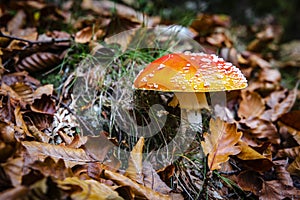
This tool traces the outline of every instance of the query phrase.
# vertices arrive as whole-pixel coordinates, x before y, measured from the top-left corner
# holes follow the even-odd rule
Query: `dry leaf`
[[[249,118],[251,119],[246,119],[241,121],[241,122],[239,123],[244,124],[250,129],[244,128],[243,127],[244,132],[249,134],[247,135],[253,138],[258,139],[258,141],[265,141],[265,139],[268,139],[268,141],[274,144],[279,144],[280,140],[280,136],[279,135],[276,127],[272,122],[265,120],[257,118]]]
[[[300,176],[300,154],[298,154],[294,161],[289,165],[287,169],[289,173],[296,176]]]
[[[35,99],[39,99],[41,98],[43,94],[49,96],[47,95],[52,95],[53,93],[53,85],[51,84],[46,84],[48,85],[44,85],[39,87],[35,90],[33,94],[34,98]]]
[[[193,22],[192,21],[191,28],[192,28],[201,34],[206,34],[204,33],[210,32],[216,27],[220,26],[227,27],[230,25],[230,21],[231,21],[230,17],[226,15],[215,15],[203,14],[199,14]]]
[[[18,95],[17,96],[13,95],[13,98],[15,98],[21,101],[21,105],[32,104],[34,99],[33,94],[33,89],[28,85],[24,83],[20,83],[18,82],[10,86],[13,91]]]
[[[85,149],[89,156],[101,162],[103,162],[104,161],[107,154],[114,146],[101,131],[98,136],[87,136],[87,140],[85,144],[84,145]],[[116,169],[118,169],[117,165],[116,167],[115,165]]]
[[[35,99],[33,103],[30,107],[33,112],[44,114],[52,115],[56,112],[55,103],[51,98],[51,97],[46,95],[42,95],[41,99]]]
[[[275,121],[284,114],[290,111],[290,110],[293,106],[296,100],[297,96],[297,94],[298,86],[300,82],[298,82],[295,87],[291,92],[290,90],[288,94],[283,100],[283,101],[277,103],[273,108],[266,111],[265,111],[261,117],[263,119],[274,121]],[[286,93],[285,89],[283,92]]]
[[[144,178],[142,173],[143,171],[143,155],[144,141],[145,141],[143,137],[141,137],[136,144],[133,149],[130,153],[130,156],[128,162],[128,167],[126,170],[125,176],[129,177],[130,179],[135,181],[138,183],[142,184]]]
[[[60,159],[56,162],[50,157],[46,157],[44,161],[42,161],[38,160],[31,164],[30,163],[30,168],[40,172],[41,173],[46,177],[51,176],[55,178],[56,179],[62,180],[69,176],[73,175],[71,170],[70,168],[66,168],[64,161],[61,159]]]
[[[22,129],[26,135],[27,136],[32,137],[32,136],[28,129],[27,125],[24,120],[23,117],[22,112],[21,114],[21,109],[18,105],[14,111],[15,118],[16,122],[15,121],[16,126]]]
[[[295,188],[296,187],[290,187],[283,185],[277,180],[273,180],[271,181],[267,181],[263,182],[263,186],[261,191],[260,194],[259,199],[263,200],[278,199],[284,199],[288,198],[293,199],[300,199],[300,190]]]
[[[287,157],[293,159],[295,159],[298,154],[299,156],[300,152],[300,146],[296,146],[296,147],[289,148],[279,149],[275,157],[278,158],[282,158]]]
[[[277,70],[279,69],[273,69],[265,68],[260,72],[259,77],[259,81],[262,82],[268,82],[272,83],[279,84],[281,80],[281,75],[279,71]]]
[[[210,134],[206,133],[204,135],[205,141],[201,141],[201,144],[206,155],[208,154],[208,165],[210,170],[221,169],[220,164],[228,160],[230,155],[237,155],[241,150],[239,146],[235,146],[239,140],[242,136],[242,132],[237,132],[236,124],[230,124],[223,122],[218,118],[215,120],[211,118],[210,125]]]
[[[24,118],[25,120],[26,118],[26,122],[33,125],[40,131],[44,130],[45,129],[50,127],[53,121],[54,116],[52,115],[44,114],[33,112],[27,112],[23,114]]]
[[[244,142],[240,140],[237,145],[241,148],[241,152],[240,153],[236,155],[239,159],[241,159],[244,166],[253,170],[256,171],[262,172],[267,171],[274,165],[272,161],[253,149]]]
[[[84,164],[90,162],[94,162],[95,160],[89,157],[83,149],[76,149],[63,146],[54,145],[43,143],[31,141],[32,142],[26,141],[21,142],[21,144],[25,149],[27,163],[31,163],[37,160],[44,161],[45,158],[49,156],[57,162],[60,159],[64,160],[65,163],[67,167],[72,167],[77,164]]]
[[[106,184],[100,183],[94,180],[81,180],[76,177],[70,177],[60,181],[56,181],[58,185],[58,187],[65,191],[68,191],[68,193],[71,193],[71,198],[75,200],[83,200],[87,199],[94,200],[107,200],[111,199],[118,200],[122,200],[123,198],[118,195],[118,193],[108,186]]]
[[[8,31],[12,33],[13,35],[16,32],[18,32],[26,22],[25,20],[26,18],[26,14],[23,10],[19,10],[15,16],[14,16],[12,20],[11,20],[7,23],[7,27]]]
[[[289,172],[288,172],[286,168],[287,162],[286,160],[276,160],[278,161],[274,161],[275,165],[274,167],[277,179],[284,185],[286,186],[293,187],[293,181],[291,177]]]
[[[33,54],[23,59],[18,63],[16,67],[16,71],[21,71],[25,70],[29,72],[35,72],[44,71],[47,69],[57,66],[60,62],[61,60],[58,55],[48,52],[39,52],[34,54]]]
[[[49,136],[45,133],[41,131],[39,131],[37,127],[34,125],[28,125],[28,128],[30,132],[35,139],[35,140],[40,142],[47,143],[50,141],[50,136]]]
[[[93,36],[94,33],[95,35],[95,30],[91,27],[86,27],[82,29],[75,34],[75,42],[78,43],[86,43],[91,41]]]
[[[168,185],[172,184],[171,183],[171,179],[175,172],[175,166],[173,165],[169,165],[163,168],[158,170],[157,172],[161,179],[163,181]]]
[[[24,186],[19,186],[17,187],[8,189],[3,192],[0,193],[0,199],[8,199],[6,200],[11,199],[11,200],[14,199],[22,199],[29,193],[30,189],[28,187]]]
[[[294,136],[292,137],[298,142],[296,143],[300,144],[300,112],[299,110],[295,110],[285,114],[281,117],[279,119],[278,125],[281,127],[285,127],[290,134]]]
[[[252,92],[245,90],[247,91],[242,91],[242,100],[240,103],[239,107],[238,114],[240,118],[245,118],[256,117],[260,115],[265,109],[264,101],[263,100],[258,93]]]
[[[5,172],[10,178],[11,182],[14,187],[20,186],[22,182],[22,178],[24,174],[24,169],[23,171],[24,163],[23,158],[19,157],[17,158],[9,159],[9,160],[2,164],[2,166]]]
[[[143,177],[144,175],[143,185],[152,189],[155,191],[156,191],[163,194],[168,194],[171,192],[171,188],[168,187],[165,182],[162,181],[150,162],[143,162]]]
[[[259,195],[259,193],[262,188],[263,180],[259,174],[258,172],[246,170],[242,172],[237,176],[237,182],[240,187],[244,190],[246,191],[250,191],[256,195]]]
[[[137,183],[126,177],[118,173],[113,172],[108,170],[105,170],[104,173],[105,178],[109,179],[115,182],[119,185],[124,186],[129,186],[138,197],[140,197],[149,199],[154,200],[159,200],[170,199],[172,198],[168,195],[165,195],[155,191],[147,187]]]

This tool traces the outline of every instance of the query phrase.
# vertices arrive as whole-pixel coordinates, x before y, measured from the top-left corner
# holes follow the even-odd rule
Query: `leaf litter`
[[[189,27],[184,27],[197,42],[202,45],[207,53],[217,53],[226,60],[239,67],[249,82],[249,87],[239,92],[227,92],[227,105],[223,106],[218,105],[214,108],[218,117],[210,120],[208,129],[200,140],[191,145],[191,149],[176,162],[156,171],[151,163],[143,161],[143,149],[148,145],[142,137],[131,144],[128,138],[102,130],[93,137],[82,136],[78,127],[81,122],[76,115],[72,97],[72,85],[74,65],[84,58],[85,49],[89,54],[93,46],[102,49],[104,54],[117,53],[117,48],[98,46],[97,41],[106,39],[110,36],[132,28],[141,27],[147,22],[149,26],[169,26],[160,17],[147,15],[128,6],[108,1],[83,0],[83,1],[67,1],[61,7],[41,1],[23,1],[11,2],[7,5],[1,4],[0,21],[0,81],[0,199],[18,199],[22,198],[57,199],[195,199],[200,198],[221,199],[241,199],[246,197],[264,199],[300,199],[300,151],[299,90],[297,81],[292,81],[292,85],[286,85],[284,70],[298,70],[294,80],[299,79],[299,40],[280,44],[282,29],[278,24],[253,24],[254,37],[249,38],[247,43],[241,42],[247,33],[246,25],[232,25],[230,16],[202,13],[197,15]],[[114,144],[127,148],[131,151],[126,171],[121,170],[122,161],[117,159],[111,152],[113,147],[102,142],[104,137],[108,139]],[[122,49],[129,48],[131,40],[140,33],[133,32],[119,41],[113,41]],[[104,121],[111,121],[109,106],[105,105],[101,111]],[[74,9],[83,11],[81,16],[71,16]],[[100,85],[100,87],[116,87],[111,79],[111,85]],[[52,75],[52,84],[43,82]],[[119,66],[115,63],[112,68],[119,70]],[[243,31],[234,32],[238,26]],[[217,178],[216,174],[222,175],[223,179]],[[115,71],[110,69],[108,75]],[[80,57],[75,55],[84,52]],[[99,146],[104,150],[99,152]],[[88,81],[93,82],[93,77]]]

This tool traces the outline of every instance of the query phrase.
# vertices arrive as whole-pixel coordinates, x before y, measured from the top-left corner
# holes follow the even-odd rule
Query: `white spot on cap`
[[[155,75],[153,73],[149,73],[148,76],[149,77],[151,78]]]
[[[216,75],[218,79],[222,79],[224,76],[225,75],[219,74]]]
[[[141,82],[147,82],[147,78],[145,77],[144,76],[141,80]]]
[[[204,87],[209,87],[210,85],[210,83],[206,81],[204,83]]]
[[[166,67],[165,66],[164,64],[160,64],[158,67],[158,70],[160,70]]]

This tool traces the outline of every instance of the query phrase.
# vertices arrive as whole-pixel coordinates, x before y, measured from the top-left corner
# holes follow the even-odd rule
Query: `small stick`
[[[25,39],[15,36],[13,36],[5,34],[1,31],[0,32],[0,37],[8,38],[9,39],[13,40],[17,40],[21,41],[26,42],[30,45],[29,46],[37,45],[48,44],[61,43],[66,42],[70,42],[71,40],[72,39],[66,38],[61,38],[55,39],[57,38],[52,38],[51,40],[39,41],[33,41]]]

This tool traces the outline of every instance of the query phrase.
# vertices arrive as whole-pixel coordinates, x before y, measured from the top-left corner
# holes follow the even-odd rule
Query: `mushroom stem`
[[[209,107],[206,98],[205,93],[199,93],[201,92],[195,93],[175,92],[175,96],[177,100],[180,105],[181,111],[181,123],[182,131],[186,131],[186,130],[189,126],[193,131],[202,132],[202,122],[201,109],[204,108],[209,109]]]

